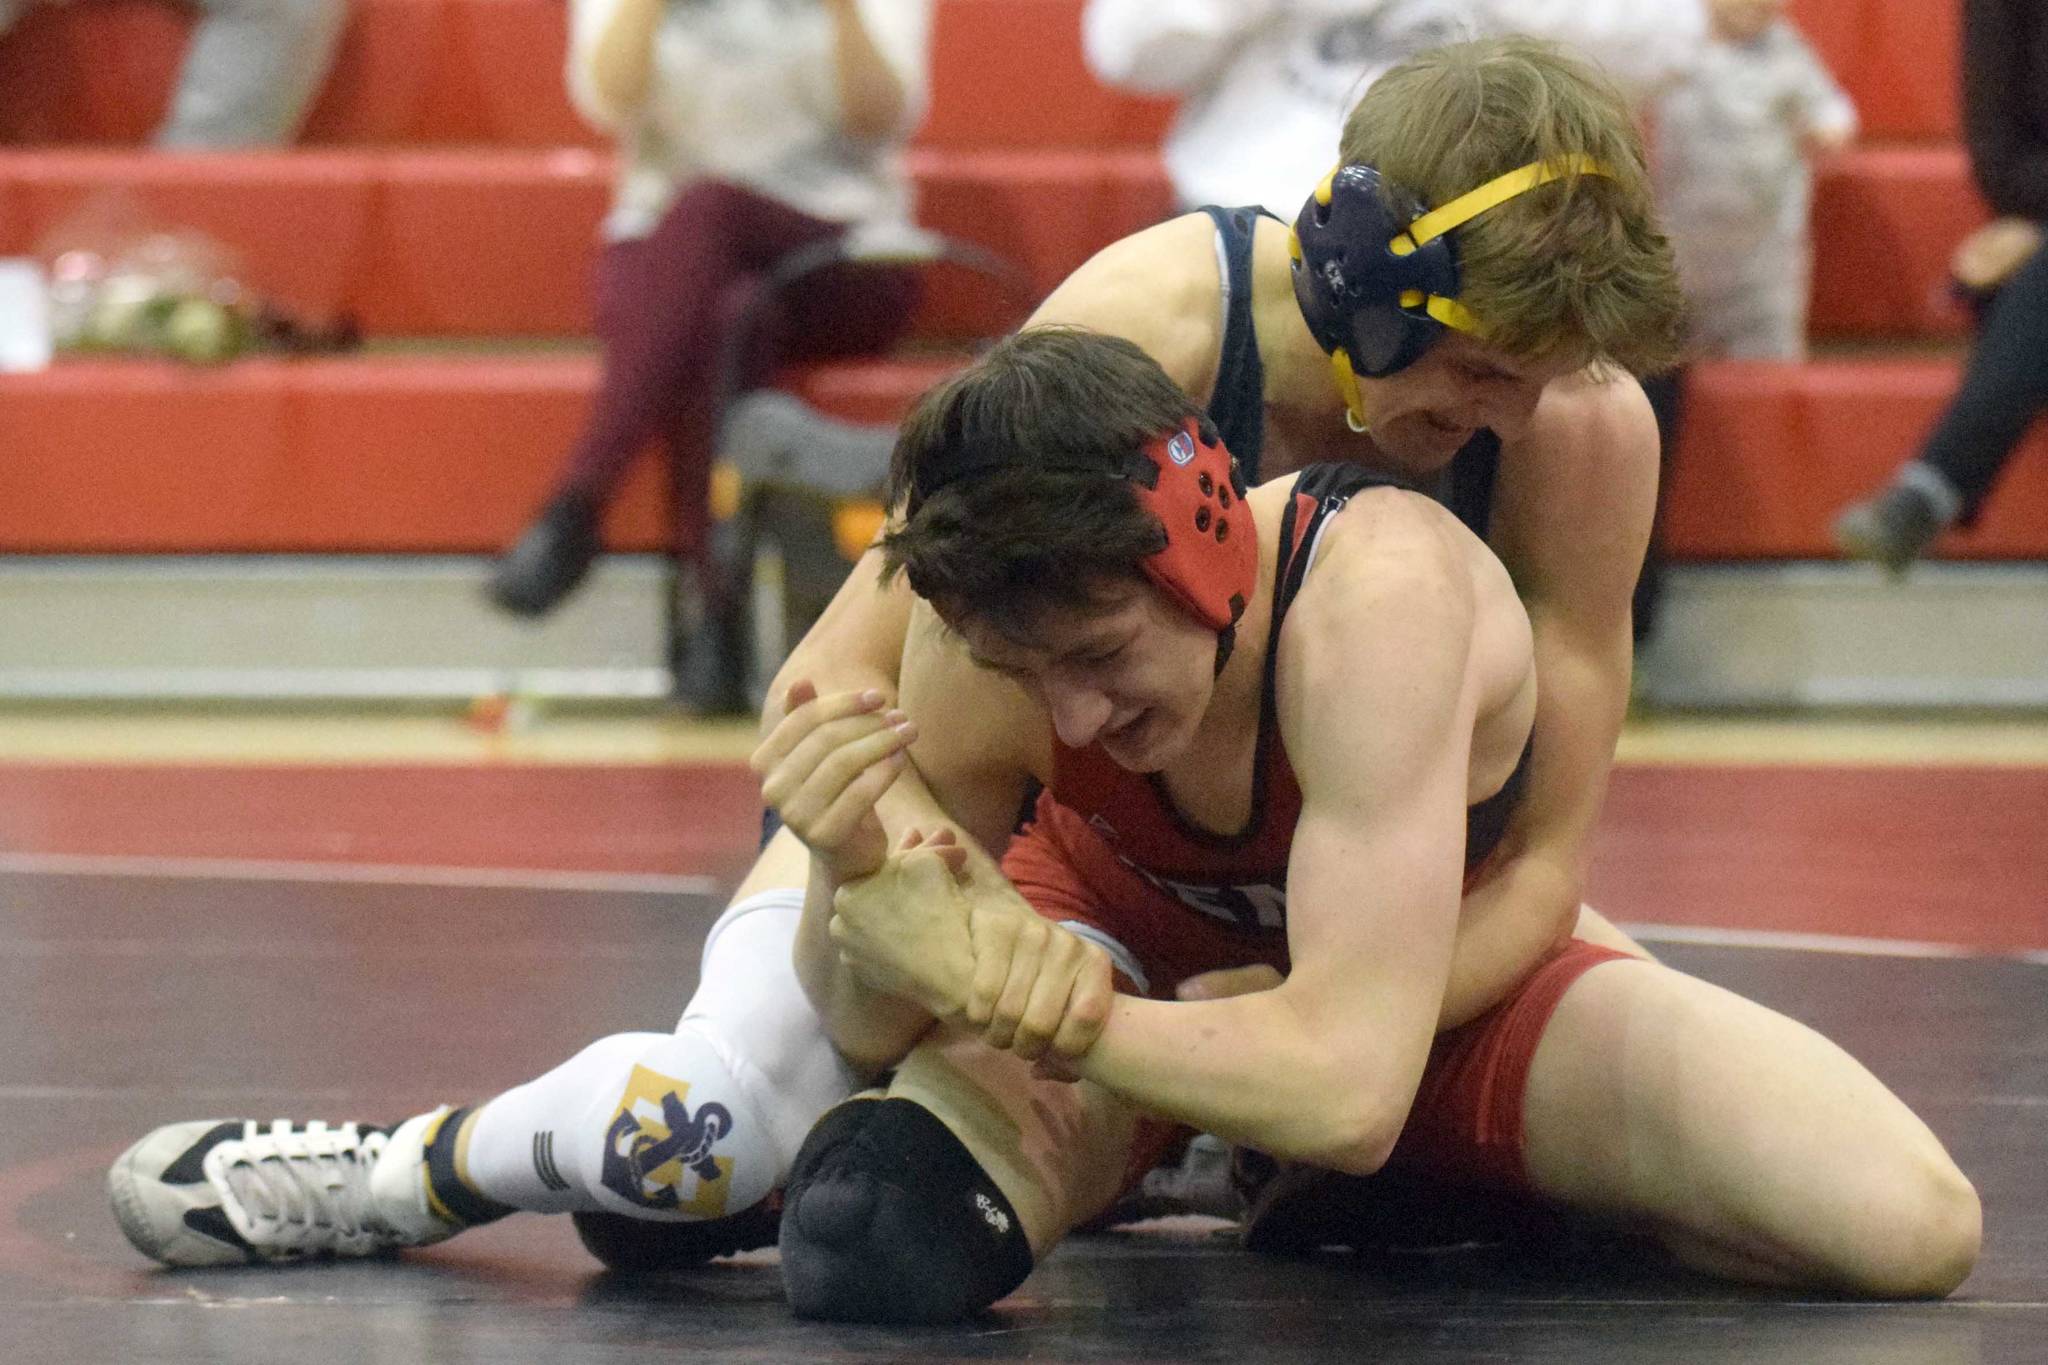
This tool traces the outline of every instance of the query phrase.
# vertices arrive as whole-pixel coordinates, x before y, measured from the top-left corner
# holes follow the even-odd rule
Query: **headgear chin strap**
[[[1208,423],[1190,419],[1177,429],[1163,433],[1121,462],[1051,451],[1035,459],[1034,469],[1127,479],[1141,507],[1157,519],[1166,535],[1166,546],[1140,562],[1147,579],[1219,636],[1216,669],[1220,672],[1234,645],[1235,625],[1256,590],[1258,574],[1257,539],[1253,517],[1244,499],[1246,488],[1233,457]],[[941,475],[922,482],[921,493],[927,497],[947,486],[1017,465],[1017,456],[1007,453],[979,456],[969,452],[950,462]]]
[[[1414,363],[1448,329],[1484,336],[1485,324],[1459,302],[1460,276],[1453,229],[1536,187],[1573,175],[1611,175],[1612,171],[1588,155],[1578,154],[1518,167],[1432,210],[1367,165],[1339,165],[1323,180],[1302,210],[1289,237],[1296,296],[1313,336],[1329,356],[1352,430],[1363,433],[1368,427],[1358,377],[1386,377]]]

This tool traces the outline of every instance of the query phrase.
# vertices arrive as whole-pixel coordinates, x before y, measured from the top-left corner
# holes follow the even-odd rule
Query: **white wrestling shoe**
[[[425,1173],[425,1134],[444,1109],[411,1118],[391,1131],[349,1123],[333,1127],[318,1121],[297,1125],[281,1118],[265,1130],[252,1120],[186,1122],[158,1128],[128,1150],[109,1169],[108,1190],[113,1212],[128,1240],[142,1253],[171,1267],[285,1262],[317,1257],[359,1257],[440,1241],[461,1229],[429,1209]]]

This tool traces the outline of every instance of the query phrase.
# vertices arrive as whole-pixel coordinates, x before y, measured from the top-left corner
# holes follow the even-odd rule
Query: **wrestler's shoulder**
[[[1220,283],[1210,219],[1198,212],[1171,219],[1106,245],[1062,282],[1035,311],[1026,326],[1078,326],[1128,339],[1145,350],[1181,385],[1196,394],[1211,381],[1220,342],[1219,321]]]
[[[1374,486],[1356,492],[1323,529],[1316,572],[1305,579],[1303,600],[1309,600],[1311,587],[1340,615],[1363,603],[1397,604],[1442,595],[1469,600],[1473,585],[1473,559],[1486,553],[1484,545],[1439,502],[1419,493],[1395,486]]]
[[[1567,461],[1583,467],[1616,469],[1647,464],[1654,469],[1657,453],[1657,432],[1653,413],[1639,381],[1625,372],[1589,370],[1552,383],[1545,391],[1523,431],[1505,439],[1504,445],[1514,450],[1524,449],[1548,461]]]

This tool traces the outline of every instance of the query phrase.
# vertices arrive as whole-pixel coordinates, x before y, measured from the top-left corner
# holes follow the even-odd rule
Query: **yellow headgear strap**
[[[1405,232],[1389,243],[1392,254],[1404,256],[1494,207],[1544,184],[1575,174],[1609,176],[1613,174],[1606,166],[1587,154],[1575,154],[1544,162],[1531,163],[1497,177],[1414,220]]]
[[[1528,164],[1499,176],[1418,217],[1388,244],[1392,254],[1403,257],[1493,208],[1539,186],[1572,175],[1612,176],[1610,168],[1587,154],[1574,154],[1548,161]],[[1457,299],[1411,290],[1402,293],[1397,301],[1402,308],[1420,307],[1443,326],[1471,334],[1483,334],[1483,323]],[[1340,346],[1331,355],[1336,382],[1347,407],[1347,425],[1361,435],[1369,429],[1357,376],[1346,351]],[[1314,192],[1318,203],[1331,203],[1334,178],[1341,166],[1327,174]],[[1297,237],[1290,233],[1292,253],[1297,261],[1302,257]]]

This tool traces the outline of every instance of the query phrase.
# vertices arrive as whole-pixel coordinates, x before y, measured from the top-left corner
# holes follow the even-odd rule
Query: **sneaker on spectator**
[[[1907,474],[1876,496],[1850,506],[1834,523],[1835,540],[1845,554],[1877,563],[1894,575],[1902,575],[1954,518],[1954,493],[1943,499],[1921,479],[1909,477],[1914,470],[1910,465]]]
[[[601,549],[598,507],[587,497],[572,493],[555,497],[509,551],[498,559],[486,588],[487,595],[497,606],[518,617],[537,618],[551,611],[583,582]]]

